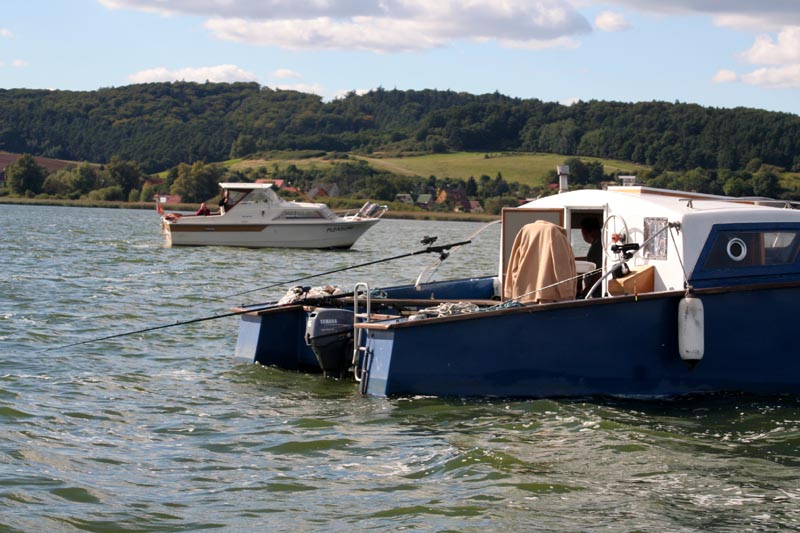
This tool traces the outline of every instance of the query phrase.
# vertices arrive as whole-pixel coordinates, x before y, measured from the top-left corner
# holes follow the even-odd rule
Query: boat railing
[[[382,205],[367,201],[356,213],[348,212],[344,215],[345,217],[366,218],[380,218],[388,209],[388,205]]]
[[[688,208],[694,208],[693,202],[704,201],[713,202],[734,203],[755,205],[787,209],[796,209],[800,208],[800,202],[798,201],[775,199],[763,197],[720,198],[694,198],[684,197],[677,200],[686,203]]]
[[[354,323],[352,363],[353,373],[355,381],[361,383],[362,390],[366,384],[365,378],[369,367],[369,352],[366,346],[362,346],[362,337],[364,334],[364,330],[356,327],[357,324],[369,321],[371,316],[371,293],[368,283],[360,282],[355,285],[353,292],[353,317]],[[362,300],[362,295],[365,312],[361,312]]]

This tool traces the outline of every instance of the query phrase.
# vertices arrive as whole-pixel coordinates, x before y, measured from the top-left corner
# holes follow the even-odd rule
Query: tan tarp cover
[[[521,302],[547,303],[575,299],[577,290],[576,268],[574,255],[565,229],[552,223],[541,220],[524,226],[515,237],[504,281],[504,299],[517,299]]]

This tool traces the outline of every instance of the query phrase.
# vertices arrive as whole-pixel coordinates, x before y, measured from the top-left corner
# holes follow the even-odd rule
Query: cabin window
[[[315,219],[324,218],[323,213],[318,210],[288,210],[279,218],[288,219]]]
[[[668,218],[656,218],[644,218],[644,230],[643,235],[645,243],[642,254],[645,259],[663,260],[667,260],[668,244]]]
[[[791,264],[794,263],[800,250],[800,231],[779,231],[775,232],[764,232],[765,258],[765,265],[771,265]]]
[[[800,230],[781,230],[779,231],[719,231],[704,265],[706,269],[732,268],[793,264],[797,257],[800,246]]]

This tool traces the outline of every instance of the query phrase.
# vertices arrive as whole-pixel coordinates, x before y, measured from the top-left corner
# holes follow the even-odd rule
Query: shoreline
[[[76,207],[122,209],[151,210],[155,211],[155,206],[153,202],[92,201],[88,200],[45,199],[0,197],[0,204],[15,205]],[[498,220],[501,216],[486,214],[451,212],[425,211],[397,211],[389,210],[381,218],[394,219],[429,220],[478,222],[486,222]],[[197,208],[197,204],[169,204],[169,210],[176,211],[189,211],[194,212]]]

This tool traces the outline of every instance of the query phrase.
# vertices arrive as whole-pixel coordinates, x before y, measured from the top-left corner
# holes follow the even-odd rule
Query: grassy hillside
[[[484,174],[493,178],[500,172],[506,181],[537,186],[545,185],[551,171],[571,156],[539,153],[508,153],[458,152],[460,153],[434,154],[414,157],[392,158],[366,158],[372,165],[400,174],[409,174],[467,179],[471,176],[477,178]],[[587,157],[580,157],[584,162],[599,161],[604,165],[605,173],[622,172],[628,174],[641,173],[646,167],[626,162]]]
[[[508,153],[460,152],[458,153],[436,154],[408,157],[370,157],[350,155],[351,158],[364,160],[374,167],[400,175],[419,176],[426,177],[431,176],[467,179],[471,176],[477,178],[484,174],[493,178],[500,172],[506,181],[537,186],[545,185],[551,171],[571,156],[539,153]],[[233,169],[266,167],[270,168],[275,164],[282,166],[293,164],[300,168],[323,167],[342,161],[315,157],[293,158],[290,151],[269,158],[259,159],[232,160],[225,163]],[[633,163],[581,156],[582,161],[600,161],[604,166],[606,173],[622,172],[628,174],[640,173],[648,168]]]

